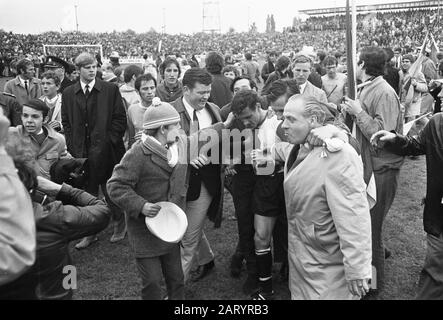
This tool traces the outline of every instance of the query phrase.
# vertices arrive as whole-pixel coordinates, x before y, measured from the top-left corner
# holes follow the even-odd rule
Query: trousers
[[[141,296],[143,300],[162,300],[163,298],[161,283],[162,275],[164,276],[169,300],[184,300],[184,280],[181,263],[180,252],[180,246],[177,244],[172,251],[167,254],[156,257],[144,258],[136,258],[136,263],[142,282]]]
[[[370,210],[372,234],[372,264],[376,270],[376,281],[378,290],[382,290],[384,285],[384,265],[385,261],[383,239],[382,231],[384,220],[393,202],[398,184],[399,173],[399,169],[389,169],[382,172],[374,172],[376,187],[376,191],[377,201],[374,207]]]
[[[188,201],[186,204],[186,214],[188,221],[188,226],[181,242],[181,258],[185,282],[188,280],[194,261],[197,261],[199,265],[203,265],[213,260],[214,256],[213,252],[203,230],[205,222],[207,219],[207,212],[212,201],[212,196],[202,182],[202,184],[199,198],[193,201]]]
[[[254,213],[252,209],[252,202],[254,189],[256,181],[256,177],[252,170],[250,171],[239,171],[232,177],[232,193],[233,201],[237,218],[238,232],[239,239],[238,241],[237,252],[246,258],[246,266],[248,274],[252,275],[256,275],[257,271],[255,252],[254,236],[255,232],[254,225]]]
[[[438,237],[427,233],[427,252],[423,268],[420,276],[418,292],[416,299],[419,300],[443,300],[443,233]]]

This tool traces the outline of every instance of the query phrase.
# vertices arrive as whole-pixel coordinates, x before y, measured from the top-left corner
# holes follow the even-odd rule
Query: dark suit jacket
[[[266,64],[264,64],[261,72],[261,76],[264,82],[266,82],[270,74],[275,71],[275,69],[274,64],[270,61],[268,60]]]
[[[64,129],[68,151],[76,158],[82,158],[87,155],[90,173],[90,178],[99,183],[105,183],[107,179],[111,176],[113,168],[121,159],[125,151],[123,140],[123,136],[127,126],[126,114],[123,104],[121,95],[117,86],[113,84],[97,79],[91,91],[88,101],[88,108],[86,99],[79,82],[66,88],[62,96],[62,122]],[[87,129],[89,134],[87,137]]]
[[[232,91],[230,90],[231,80],[223,75],[219,74],[212,74],[212,79],[213,79],[211,87],[211,92],[209,100],[220,108],[230,102],[232,101],[233,95]]]
[[[385,74],[383,77],[391,86],[395,91],[397,94],[398,96],[399,94],[399,86],[400,80],[399,73],[399,69],[393,67],[389,65],[387,65]]]
[[[59,92],[59,93],[63,93],[64,90],[68,87],[76,83],[70,80],[65,76],[63,79],[63,80],[60,85]]]
[[[219,174],[217,177],[220,179],[216,179],[213,183],[218,191],[216,194],[213,194],[213,198],[207,214],[210,220],[214,222],[214,227],[218,228],[221,224],[222,217],[223,201],[223,193],[224,171],[222,165],[218,165]],[[183,97],[178,98],[178,99],[171,103],[178,112],[180,116],[180,123],[181,127],[185,132],[189,136],[191,132],[191,125],[190,127],[191,120],[182,101]],[[208,102],[205,108],[208,110],[215,122],[221,122],[220,111],[219,107],[212,103]],[[188,191],[188,196],[191,191],[192,187],[190,184]],[[208,189],[214,189],[209,187],[208,187]]]
[[[321,75],[315,71],[314,71],[309,75],[308,80],[310,82],[315,86],[321,89],[322,87],[322,82]]]

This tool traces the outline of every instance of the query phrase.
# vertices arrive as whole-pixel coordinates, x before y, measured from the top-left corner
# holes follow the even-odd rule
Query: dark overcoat
[[[66,88],[62,95],[62,124],[63,124],[67,147],[72,156],[76,158],[88,158],[90,178],[99,183],[105,183],[110,176],[115,165],[119,163],[125,152],[123,140],[123,136],[127,126],[126,113],[123,104],[121,95],[118,88],[115,84],[109,83],[97,79],[87,99],[86,99],[79,82]]]

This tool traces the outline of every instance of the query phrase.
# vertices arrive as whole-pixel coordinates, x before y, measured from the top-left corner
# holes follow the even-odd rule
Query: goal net
[[[96,54],[100,54],[100,56],[103,60],[103,50],[102,45],[95,45],[89,44],[87,45],[43,45],[43,52],[45,56],[56,56],[63,59],[67,61],[71,58],[73,59],[83,52],[88,52],[96,56]]]

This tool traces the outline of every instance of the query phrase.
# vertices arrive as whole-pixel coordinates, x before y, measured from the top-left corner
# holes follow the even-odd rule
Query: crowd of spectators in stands
[[[249,52],[256,56],[272,50],[279,52],[298,52],[304,45],[312,46],[316,49],[345,52],[345,32],[346,24],[344,15],[336,16],[312,17],[295,27],[287,28],[282,32],[265,33],[231,32],[220,34],[214,34],[202,33],[173,35],[158,33],[153,30],[145,33],[137,33],[131,30],[120,32],[95,33],[75,32],[58,32],[52,31],[39,34],[17,34],[0,30],[0,75],[4,74],[3,69],[11,69],[14,73],[14,62],[24,57],[25,52],[33,61],[37,68],[43,60],[43,44],[69,45],[76,44],[102,44],[104,58],[109,57],[112,51],[118,52],[122,58],[131,57],[141,58],[146,52],[156,53],[161,40],[162,54],[190,58],[193,54],[203,54],[209,51],[215,51],[228,55],[235,55]],[[385,12],[358,14],[357,42],[360,47],[369,46],[415,48],[421,45],[428,28],[434,36],[438,46],[443,45],[443,31],[436,9],[423,9],[398,12]],[[51,49],[51,54],[70,61],[85,48],[73,48],[61,47]]]

